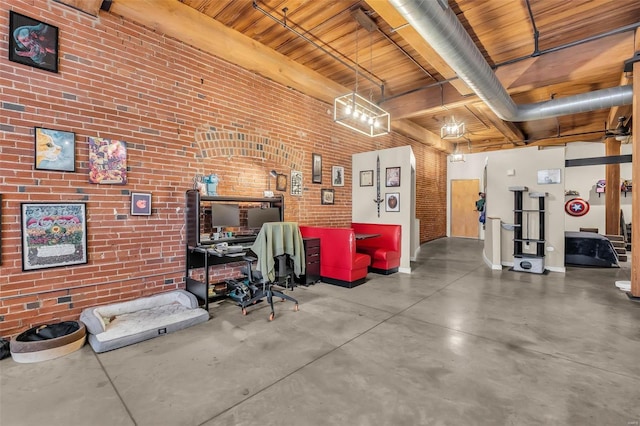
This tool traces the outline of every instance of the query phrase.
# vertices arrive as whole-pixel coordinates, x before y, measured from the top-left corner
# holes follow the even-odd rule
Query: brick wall
[[[192,186],[195,174],[219,174],[218,194],[258,196],[266,189],[268,170],[275,169],[288,175],[292,169],[303,172],[303,197],[286,195],[286,220],[313,225],[343,226],[350,223],[351,153],[411,144],[417,160],[417,213],[421,221],[421,242],[446,235],[446,155],[397,134],[372,139],[360,136],[331,122],[330,106],[217,59],[187,45],[103,12],[95,18],[55,2],[40,0],[1,2],[0,7],[0,32],[9,34],[9,9],[59,27],[60,34],[58,74],[7,61],[8,37],[0,39],[0,187],[2,214],[2,263],[0,267],[0,336],[12,336],[33,325],[77,318],[84,307],[139,297],[184,286],[184,191]],[[22,272],[21,202],[86,202],[87,214],[88,264]],[[126,141],[129,179],[127,185],[88,184],[88,138],[93,136]],[[75,172],[34,170],[34,126],[75,132]],[[335,205],[320,205],[320,189],[330,187],[331,165],[345,166],[345,187],[335,187]],[[152,216],[130,216],[130,192],[152,192]],[[311,184],[311,152],[323,155],[323,184]],[[237,275],[237,265],[214,271],[214,278]]]

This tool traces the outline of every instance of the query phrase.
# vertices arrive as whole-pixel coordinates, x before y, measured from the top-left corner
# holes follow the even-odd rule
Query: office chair
[[[234,280],[227,280],[227,285],[231,290],[229,295],[242,309],[243,316],[247,314],[247,308],[266,297],[271,309],[269,320],[273,320],[275,316],[273,297],[280,297],[283,301],[288,300],[294,302],[294,311],[299,311],[299,305],[297,300],[274,287],[294,287],[293,274],[299,275],[304,272],[304,262],[300,262],[304,257],[302,239],[297,223],[280,222],[264,223],[252,248],[257,257],[251,256],[243,257],[247,264],[242,271],[246,277],[244,281],[239,283]],[[256,269],[251,267],[256,262]]]

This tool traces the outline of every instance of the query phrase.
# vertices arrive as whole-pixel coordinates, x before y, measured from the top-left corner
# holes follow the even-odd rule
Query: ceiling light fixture
[[[446,122],[441,128],[441,139],[454,139],[461,138],[465,131],[465,126],[463,122],[456,122],[454,117],[452,116],[450,122]]]
[[[358,94],[358,28],[356,25],[356,54],[355,81],[355,90],[351,93],[340,96],[334,99],[334,122],[344,126],[364,135],[372,137],[384,135],[390,132],[390,114],[371,101]],[[377,27],[373,21],[365,15],[366,18],[370,20],[370,25],[364,26],[370,33],[370,52],[372,48],[371,34]],[[356,14],[355,16],[357,21],[362,25]],[[369,58],[372,62],[372,51]],[[361,13],[360,19],[365,14]]]
[[[454,148],[454,152],[450,155],[449,160],[451,162],[466,162],[464,154],[459,152],[458,149],[458,144],[456,143]]]

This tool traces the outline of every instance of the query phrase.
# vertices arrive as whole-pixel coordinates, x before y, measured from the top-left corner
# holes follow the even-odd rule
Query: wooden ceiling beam
[[[93,16],[98,16],[99,11],[102,4],[103,0],[54,0],[57,2],[69,6],[73,8],[81,11]]]
[[[478,116],[482,116],[486,122],[488,121],[490,125],[496,128],[504,136],[506,140],[516,145],[522,145],[525,138],[524,133],[512,122],[505,121],[497,117],[488,106],[482,102],[477,102],[466,106],[470,111]]]
[[[334,98],[352,91],[339,84],[236,31],[225,26],[219,22],[176,0],[115,0],[110,9],[110,13],[121,16],[160,33],[167,35],[245,69],[260,75],[312,97],[332,105]],[[450,145],[440,140],[439,136],[405,120],[393,120],[391,129],[443,152],[451,152]]]
[[[562,84],[576,85],[579,80],[592,81],[593,75],[603,73],[603,68],[616,67],[620,68],[625,60],[633,56],[633,32],[627,32],[544,55],[530,58],[497,68],[496,75],[505,88],[512,95],[534,90],[541,92],[541,88],[555,86],[553,90],[560,90]],[[434,86],[422,89],[381,102],[383,106],[395,118],[409,118],[440,111],[442,107],[455,108],[477,102],[479,98],[475,95],[463,96],[451,87],[450,83],[443,83],[442,87]]]
[[[414,49],[440,73],[446,79],[455,78],[456,74],[451,68],[417,32],[414,28],[409,25],[402,15],[386,0],[366,0],[366,3],[385,21]],[[461,95],[469,95],[474,93],[461,79],[455,79],[451,83]]]

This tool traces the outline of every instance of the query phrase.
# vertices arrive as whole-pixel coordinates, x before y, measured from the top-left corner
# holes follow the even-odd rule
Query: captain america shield
[[[580,198],[575,198],[570,200],[565,203],[565,212],[570,215],[576,217],[583,216],[588,213],[590,207],[587,201]]]

